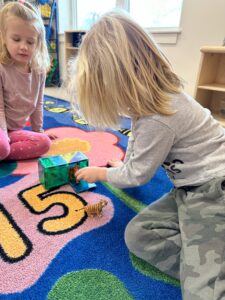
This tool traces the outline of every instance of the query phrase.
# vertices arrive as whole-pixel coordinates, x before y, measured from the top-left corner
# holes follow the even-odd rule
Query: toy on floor
[[[88,217],[94,217],[95,215],[99,217],[102,217],[102,211],[103,207],[105,207],[108,203],[108,201],[103,199],[101,200],[97,203],[88,205],[82,208],[83,209],[75,210],[78,211],[83,210],[87,213]]]
[[[87,167],[89,162],[87,157],[81,152],[71,152],[56,156],[51,156],[43,157],[38,159],[39,179],[41,183],[47,190],[52,188],[61,186],[65,184],[70,184],[77,194],[78,193],[97,187],[94,183],[90,184],[82,180],[77,182],[74,174],[76,169]]]

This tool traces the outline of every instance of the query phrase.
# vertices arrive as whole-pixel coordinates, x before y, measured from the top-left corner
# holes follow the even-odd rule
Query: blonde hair
[[[50,60],[46,43],[45,38],[45,28],[41,17],[37,8],[36,8],[27,2],[22,2],[24,3],[12,1],[2,6],[0,10],[0,63],[5,64],[9,64],[13,62],[7,49],[4,41],[5,37],[5,33],[7,30],[7,18],[10,16],[14,16],[19,18],[25,21],[33,22],[34,27],[37,32],[38,36],[36,49],[33,58],[31,62],[31,68],[41,72],[43,71],[47,71],[50,65]]]
[[[120,115],[127,115],[134,119],[141,117],[155,114],[170,115],[174,113],[170,106],[170,98],[172,94],[181,92],[182,85],[181,81],[178,77],[172,70],[169,63],[157,46],[144,30],[127,16],[113,12],[105,15],[95,24],[85,36],[80,48],[78,56],[74,63],[75,73],[71,81],[70,85],[74,86],[77,97],[77,102],[86,120],[92,125],[100,127],[110,127],[114,128],[119,123]]]

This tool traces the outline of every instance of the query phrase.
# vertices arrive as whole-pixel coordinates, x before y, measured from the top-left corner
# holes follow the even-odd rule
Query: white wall
[[[225,35],[225,0],[183,0],[183,11],[181,19],[181,27],[182,31],[178,38],[177,44],[171,45],[162,44],[161,48],[173,66],[174,70],[186,81],[185,90],[194,97],[195,87],[198,71],[200,60],[200,48],[203,46],[221,46]]]
[[[222,45],[225,34],[225,0],[183,0],[183,10],[181,20],[181,26],[182,32],[180,33],[176,44],[161,44],[160,47],[170,61],[176,73],[186,81],[185,90],[194,97],[195,87],[198,71],[200,60],[200,49],[202,46],[215,45]],[[64,45],[62,37],[60,37],[61,42],[60,45],[60,57],[61,73],[64,78],[65,76]]]

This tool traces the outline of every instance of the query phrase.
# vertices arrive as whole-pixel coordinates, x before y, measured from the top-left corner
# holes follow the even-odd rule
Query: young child
[[[49,66],[49,57],[45,40],[45,30],[43,22],[37,9],[30,4],[24,1],[18,2],[12,1],[5,5],[0,10],[0,160],[12,160],[29,159],[41,156],[48,151],[51,143],[50,138],[44,132],[42,127],[43,123],[43,114],[42,110],[43,100],[43,94],[45,83],[45,73]],[[30,118],[32,131],[22,129]]]
[[[89,167],[80,169],[75,174],[78,180],[82,179],[89,182],[106,181],[117,187],[122,188],[141,185],[147,182],[162,164],[175,185],[174,189],[166,195],[140,212],[127,226],[125,234],[125,241],[131,252],[166,273],[181,280],[183,299],[194,300],[224,299],[225,295],[225,264],[224,260],[225,240],[225,138],[223,129],[207,110],[191,97],[183,92],[181,80],[172,70],[167,60],[149,36],[134,22],[127,17],[116,13],[111,13],[102,17],[85,36],[75,64],[76,73],[72,80],[75,85],[78,103],[84,116],[89,123],[95,126],[112,127],[118,124],[122,114],[132,118],[132,135],[129,142],[124,162],[111,161],[112,168],[98,167]]]

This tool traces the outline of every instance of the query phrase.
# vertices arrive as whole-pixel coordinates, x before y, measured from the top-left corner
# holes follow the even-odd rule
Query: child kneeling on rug
[[[100,167],[89,167],[80,169],[76,173],[77,179],[89,182],[106,181],[119,188],[138,186],[148,182],[162,164],[176,187],[172,191],[140,212],[127,226],[125,234],[125,241],[131,252],[166,273],[180,280],[184,300],[218,300],[225,296],[225,263],[224,259],[225,241],[225,141],[224,130],[208,111],[182,90],[181,80],[172,70],[167,60],[148,34],[128,17],[113,12],[104,16],[92,27],[83,40],[75,65],[76,72],[72,78],[71,84],[75,86],[78,105],[85,118],[90,125],[115,128],[119,123],[121,116],[129,116],[132,120],[132,135],[129,142],[124,162],[110,161],[112,168]]]
[[[0,12],[0,160],[15,160],[37,158],[48,151],[51,143],[50,139],[55,137],[44,134],[42,126],[43,124],[43,93],[45,85],[45,73],[49,66],[49,58],[45,38],[45,27],[37,9],[27,2],[19,2],[12,1],[1,7]],[[21,130],[26,124],[29,118],[33,131]]]

